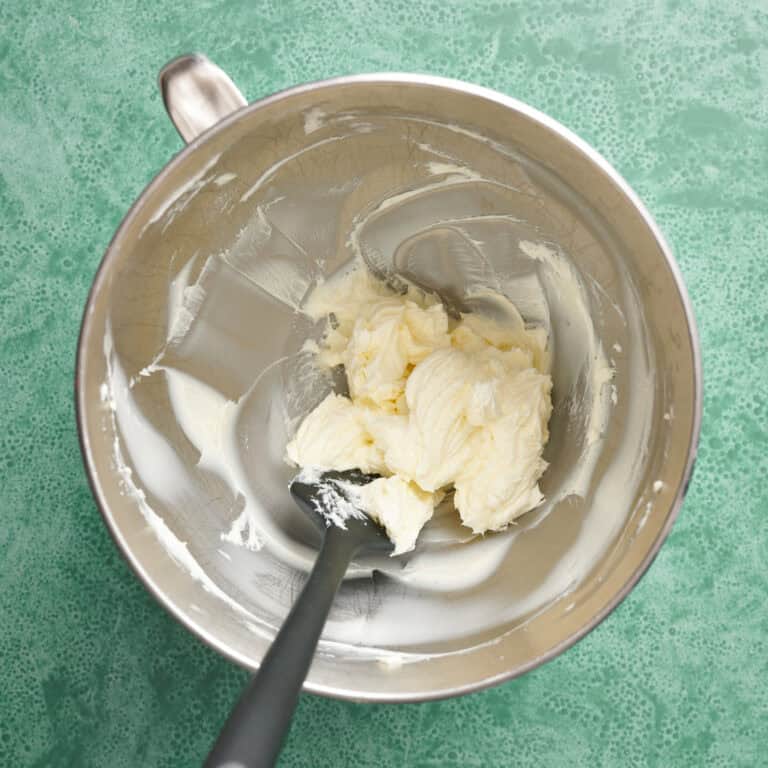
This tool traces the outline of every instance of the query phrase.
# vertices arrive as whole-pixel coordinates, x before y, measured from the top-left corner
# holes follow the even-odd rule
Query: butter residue
[[[419,531],[448,489],[455,489],[454,503],[463,523],[477,533],[499,530],[544,500],[537,482],[547,465],[541,455],[548,438],[547,425],[552,408],[546,332],[539,328],[528,329],[511,303],[506,309],[506,324],[478,314],[462,314],[459,320],[450,319],[438,297],[400,280],[400,293],[361,269],[315,288],[304,311],[316,318],[327,316],[331,319],[317,358],[327,366],[344,365],[350,397],[331,392],[305,419],[285,451],[290,463],[336,470],[356,469],[384,475],[361,494],[365,510],[383,524],[395,544],[395,554],[413,549]]]
[[[593,445],[601,438],[606,426],[609,411],[605,404],[605,386],[613,381],[615,371],[608,361],[602,346],[597,338],[594,326],[589,317],[582,318],[579,331],[584,337],[583,341],[591,356],[588,381],[588,392],[591,399],[585,436],[587,446]],[[523,240],[519,244],[520,251],[534,261],[543,265],[548,269],[547,276],[556,287],[556,293],[560,301],[567,307],[578,308],[582,311],[589,306],[582,283],[575,272],[574,265],[548,244]],[[615,389],[608,394],[613,402]]]

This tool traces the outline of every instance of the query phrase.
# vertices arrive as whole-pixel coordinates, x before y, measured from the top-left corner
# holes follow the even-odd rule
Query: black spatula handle
[[[289,728],[302,686],[333,600],[359,542],[341,529],[332,526],[326,530],[324,542],[308,580],[262,663],[258,672],[243,693],[230,715],[205,763],[205,768],[270,768],[274,766]]]

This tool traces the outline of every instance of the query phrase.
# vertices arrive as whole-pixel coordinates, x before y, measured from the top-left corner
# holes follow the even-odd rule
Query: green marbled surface
[[[77,446],[72,399],[73,359],[81,309],[99,259],[127,207],[181,144],[156,93],[155,73],[169,57],[191,50],[203,50],[228,71],[251,99],[305,80],[372,70],[420,71],[462,78],[512,94],[558,118],[601,151],[639,192],[671,241],[692,295],[702,335],[706,389],[704,426],[697,470],[682,515],[653,567],[635,591],[606,622],[565,655],[518,680],[459,700],[408,706],[370,706],[303,697],[280,765],[373,767],[558,766],[755,766],[768,764],[768,222],[768,7],[764,2],[454,2],[228,2],[182,3],[97,0],[89,3],[6,0],[0,4],[0,383],[0,766],[198,766],[246,676],[183,630],[147,595],[114,548],[89,493]]]

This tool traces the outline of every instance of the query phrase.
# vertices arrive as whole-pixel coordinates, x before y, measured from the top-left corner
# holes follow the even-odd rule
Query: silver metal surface
[[[515,100],[484,88],[442,78],[397,74],[360,75],[299,86],[254,103],[209,128],[215,116],[239,108],[238,92],[225,84],[226,97],[209,99],[210,67],[200,58],[192,60],[193,92],[207,94],[202,118],[197,95],[189,106],[178,84],[190,73],[164,69],[165,102],[182,135],[194,140],[159,173],[130,210],[104,256],[85,309],[77,357],[76,405],[82,450],[94,494],[114,539],[143,583],[175,617],[218,651],[245,667],[256,668],[271,638],[253,631],[227,601],[200,582],[160,541],[116,470],[114,444],[125,436],[104,405],[103,386],[109,375],[104,341],[108,333],[127,380],[138,380],[167,338],[169,285],[187,267],[197,275],[203,256],[231,249],[268,197],[271,215],[286,233],[284,248],[315,248],[326,254],[328,272],[342,266],[352,216],[384,191],[407,189],[421,181],[413,157],[419,145],[457,158],[468,167],[504,177],[510,187],[528,185],[524,194],[508,196],[511,215],[524,210],[530,220],[539,216],[550,240],[561,244],[607,302],[595,310],[596,329],[604,345],[620,338],[625,351],[639,350],[652,379],[648,389],[636,387],[628,354],[614,360],[619,398],[608,425],[594,485],[617,470],[613,457],[634,441],[631,482],[638,484],[612,545],[567,596],[518,622],[495,621],[491,611],[483,628],[463,636],[419,645],[419,659],[398,668],[365,655],[355,658],[328,647],[318,655],[305,685],[310,692],[356,700],[411,701],[463,694],[521,674],[558,655],[597,625],[627,594],[650,565],[674,522],[691,476],[700,429],[702,374],[696,325],[678,267],[653,220],[631,189],[600,155],[554,120]],[[136,388],[137,402],[198,486],[179,502],[147,493],[146,500],[224,594],[258,614],[267,626],[278,626],[302,575],[278,564],[267,574],[252,572],[248,552],[228,569],[215,555],[223,528],[237,505],[216,477],[198,467],[198,455],[175,422],[166,386],[160,380]],[[497,600],[534,586],[535,573],[555,566],[565,539],[573,534],[595,495],[593,488],[531,532],[538,544],[507,559],[487,588]],[[242,364],[263,372],[296,343],[296,318],[255,295],[243,305]],[[574,461],[578,452],[563,400],[551,425],[549,493],[557,485],[558,466]],[[375,614],[382,600],[400,600],[383,585],[359,578],[345,587],[351,603]],[[266,469],[253,483],[272,505],[268,473],[275,469],[253,430],[247,466]],[[218,367],[206,367],[212,383],[237,398],[239,384]],[[631,415],[647,406],[651,415],[647,435],[632,434]],[[448,603],[459,623],[473,596],[456,594]],[[276,607],[266,612],[257,598],[267,589]],[[329,209],[330,190],[343,190],[342,203]],[[253,402],[256,411],[271,400],[268,393]],[[310,156],[300,155],[310,141],[318,148]],[[488,138],[485,144],[467,138],[476,133]],[[413,651],[392,641],[391,651]],[[478,206],[492,204],[478,191]],[[190,363],[178,352],[177,367]],[[142,476],[136,458],[133,475]]]
[[[178,57],[167,63],[159,73],[158,82],[165,107],[176,128],[186,143],[190,142],[233,112],[247,105],[247,101],[228,76],[222,70],[201,54],[192,54]]]

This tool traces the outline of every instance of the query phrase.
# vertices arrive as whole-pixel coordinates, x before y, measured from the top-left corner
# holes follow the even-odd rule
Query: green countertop
[[[155,73],[168,58],[194,49],[208,53],[252,99],[299,82],[346,73],[387,70],[427,72],[471,80],[515,96],[554,116],[600,150],[639,192],[672,243],[693,299],[702,337],[707,401],[698,464],[683,512],[656,562],[627,600],[592,634],[558,659],[515,681],[457,700],[404,706],[358,705],[304,695],[280,765],[376,767],[557,766],[755,766],[768,764],[768,343],[768,10],[765,2],[505,2],[340,2],[333,0],[180,3],[122,0],[5,2],[0,5],[0,485],[0,766],[198,766],[246,676],[181,628],[147,594],[114,548],[88,490],[77,443],[72,398],[73,359],[81,309],[101,255],[128,206],[181,144],[160,103]]]

